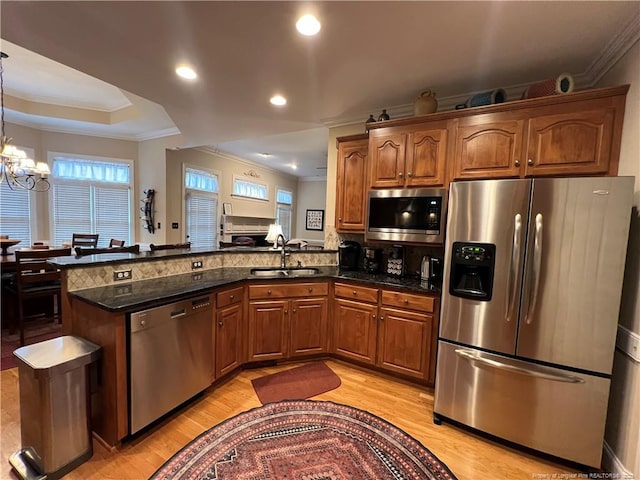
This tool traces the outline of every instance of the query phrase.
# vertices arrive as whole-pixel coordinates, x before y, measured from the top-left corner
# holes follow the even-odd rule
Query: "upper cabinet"
[[[369,124],[369,188],[447,187],[449,181],[490,178],[516,178],[542,176],[592,175],[617,175],[621,136],[626,96],[629,86],[586,90],[564,95],[556,95],[465,109],[448,111]]]
[[[454,119],[450,122],[452,134],[455,139],[453,150],[449,158],[451,163],[451,180],[568,175],[617,175],[617,170],[626,92],[626,87],[592,90],[569,95],[547,97],[519,102],[514,102],[522,108]]]
[[[443,186],[445,181],[446,144],[448,136],[447,122],[429,122],[422,124],[384,128],[371,131],[369,142],[370,164],[370,188],[390,188]]]
[[[364,232],[365,226],[366,197],[368,188],[367,181],[369,172],[368,167],[368,136],[364,134],[338,138],[338,146],[337,169],[337,187],[335,224],[337,232]]]

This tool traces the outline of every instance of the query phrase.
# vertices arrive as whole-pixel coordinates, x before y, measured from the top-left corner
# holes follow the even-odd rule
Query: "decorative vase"
[[[365,122],[365,132],[368,132],[369,130],[369,129],[368,125],[371,123],[375,123],[376,121],[372,114],[370,114],[368,119]]]
[[[437,111],[438,105],[437,99],[435,97],[435,93],[430,90],[426,90],[420,94],[414,105],[414,115],[420,115],[434,113]]]
[[[379,115],[378,120],[378,121],[382,121],[389,120],[390,118],[386,111],[386,109],[383,109],[382,113]]]

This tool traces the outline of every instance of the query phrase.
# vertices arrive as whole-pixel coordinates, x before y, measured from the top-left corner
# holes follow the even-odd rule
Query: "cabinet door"
[[[423,380],[427,380],[429,371],[432,345],[432,335],[433,316],[416,312],[385,308],[380,309],[377,358],[376,365],[388,371],[409,376]]]
[[[615,111],[612,107],[595,110],[546,115],[532,118],[529,123],[529,137],[527,155],[526,176],[544,175],[607,174],[610,167]]]
[[[242,346],[241,342],[242,314],[242,304],[237,303],[221,309],[217,312],[215,329],[216,331],[216,337],[214,354],[215,376],[216,379],[221,377],[232,371],[242,363]]]
[[[446,121],[439,124],[432,125],[427,129],[412,132],[408,135],[406,161],[406,174],[405,183],[407,187],[420,187],[443,186],[445,182],[447,131]]]
[[[277,300],[273,301],[252,301],[249,305],[249,330],[248,334],[249,342],[249,361],[255,361],[277,359],[285,358],[287,354],[287,341],[289,328],[288,315],[289,302],[286,300]]]
[[[377,330],[377,305],[363,303],[340,299],[334,299],[333,349],[336,355],[342,357],[371,365],[375,364],[375,355]]]
[[[493,121],[484,121],[483,116],[471,117],[472,124],[466,124],[470,119],[461,119],[455,131],[455,148],[453,160],[453,179],[498,178],[520,177],[522,165],[524,130],[525,119],[517,119],[495,120],[496,114]]]
[[[327,338],[327,298],[311,298],[307,299],[291,300],[290,350],[290,357],[322,353],[326,352]]]
[[[404,185],[404,175],[406,134],[400,133],[395,134],[388,134],[370,137],[369,148],[371,177],[370,186],[373,188],[385,188],[400,187]]]
[[[364,232],[365,226],[366,196],[368,185],[367,179],[368,173],[367,153],[368,149],[368,139],[339,143],[338,152],[337,179],[336,224],[336,231],[351,231]]]

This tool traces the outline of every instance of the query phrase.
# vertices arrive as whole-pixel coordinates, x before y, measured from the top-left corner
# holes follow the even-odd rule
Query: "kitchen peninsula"
[[[267,266],[280,271],[282,252],[264,248],[240,248],[221,251],[174,250],[128,254],[105,254],[83,257],[60,257],[52,261],[62,270],[63,294],[63,333],[83,337],[103,347],[103,356],[99,364],[98,384],[92,400],[92,428],[99,439],[112,448],[127,440],[132,431],[130,420],[130,318],[134,313],[184,300],[208,298],[211,305],[211,385],[250,362],[295,360],[331,356],[427,385],[433,385],[435,370],[435,343],[437,335],[439,307],[439,287],[412,279],[340,271],[336,264],[337,252],[332,250],[292,250],[286,260],[293,275],[264,274]],[[305,275],[296,275],[296,265],[304,266]]]

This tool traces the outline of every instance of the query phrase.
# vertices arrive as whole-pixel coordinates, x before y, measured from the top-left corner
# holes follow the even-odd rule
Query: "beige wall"
[[[145,190],[155,189],[154,206],[154,225],[156,229],[154,233],[149,233],[145,227],[145,222],[138,218],[135,223],[135,238],[137,242],[162,244],[167,243],[166,237],[171,225],[167,223],[167,200],[166,149],[180,143],[180,135],[139,142],[138,150],[138,161],[135,187],[136,193],[136,199],[141,200],[136,202],[136,218],[141,216],[140,208],[143,204],[142,200],[146,199]],[[160,222],[160,229],[156,228]]]
[[[296,201],[297,211],[297,216],[295,221],[296,229],[294,230],[293,237],[307,240],[324,241],[325,231],[326,227],[321,231],[306,229],[306,209],[325,210],[325,225],[327,212],[325,206],[327,191],[327,184],[326,180],[320,181],[303,181],[298,182],[297,203]]]
[[[179,222],[179,230],[172,229],[166,230],[167,242],[174,243],[186,240],[185,227],[182,212],[184,212],[184,196],[182,178],[183,166],[204,167],[219,174],[219,206],[221,214],[223,203],[231,203],[234,215],[275,218],[275,196],[276,188],[280,187],[291,191],[296,195],[298,178],[228,156],[214,153],[203,149],[190,148],[181,150],[168,150],[166,170],[167,180],[167,200],[166,223]],[[232,184],[234,175],[260,183],[267,184],[269,188],[269,202],[232,197]],[[255,172],[259,177],[245,176],[249,171]],[[296,211],[294,207],[293,217],[296,218]],[[294,197],[294,206],[298,200]],[[293,232],[297,228],[293,225]]]
[[[627,96],[619,170],[619,175],[635,175],[635,207],[632,221],[623,290],[619,323],[627,329],[640,335],[640,144],[640,41],[636,43],[600,82],[598,86],[610,86],[630,84],[630,89]],[[617,349],[614,361],[614,366],[606,434],[606,442],[624,468],[638,479],[640,475],[640,364]]]

